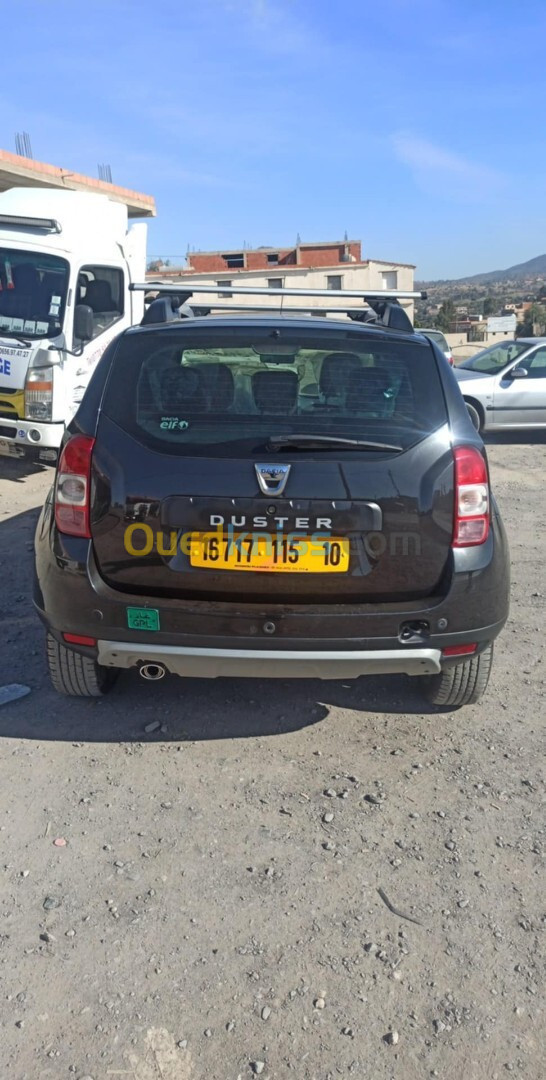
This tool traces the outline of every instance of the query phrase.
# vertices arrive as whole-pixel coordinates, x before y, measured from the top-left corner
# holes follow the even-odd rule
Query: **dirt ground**
[[[411,679],[371,679],[349,683],[169,680],[147,685],[134,672],[122,676],[110,697],[97,702],[62,699],[48,685],[41,630],[30,600],[33,530],[52,472],[0,459],[0,684],[19,682],[32,688],[26,699],[0,707],[0,807],[1,881],[0,969],[3,1034],[0,1046],[0,1075],[11,1080],[46,1078],[157,1080],[290,1080],[331,1080],[344,1076],[374,1080],[495,1080],[510,1072],[535,1080],[545,1077],[543,1000],[544,879],[542,875],[545,693],[546,435],[491,438],[489,450],[494,485],[512,544],[513,594],[511,620],[499,641],[492,681],[482,704],[452,713],[425,712]],[[408,919],[392,913],[378,889]],[[167,731],[144,732],[157,719]]]

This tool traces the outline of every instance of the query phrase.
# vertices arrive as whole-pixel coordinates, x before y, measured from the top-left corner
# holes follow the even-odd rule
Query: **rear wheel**
[[[465,403],[471,420],[476,430],[480,432],[483,426],[483,418],[481,413],[477,406],[471,402],[465,399]]]
[[[436,675],[422,677],[422,687],[424,695],[428,702],[434,705],[455,708],[465,705],[473,704],[480,700],[487,687],[491,670],[493,654],[493,644],[490,644],[483,652],[466,662],[455,665]]]
[[[100,697],[109,691],[117,678],[117,669],[102,666],[92,659],[67,648],[50,634],[47,634],[47,657],[50,676],[54,688],[59,692],[66,695],[80,697]]]

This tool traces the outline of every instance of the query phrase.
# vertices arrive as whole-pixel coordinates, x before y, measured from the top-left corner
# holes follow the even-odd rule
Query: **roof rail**
[[[281,311],[270,306],[260,305],[201,304],[191,303],[183,306],[189,307],[194,317],[201,317],[217,313],[238,315],[249,313],[266,315],[270,314],[320,316],[346,315],[349,319],[391,329],[399,329],[413,332],[414,330],[406,312],[393,300],[389,306],[389,323],[385,322],[382,318],[378,321],[378,311],[368,308],[354,308],[335,306],[284,306]],[[157,314],[153,311],[151,321],[157,322]],[[153,301],[151,307],[160,301]]]
[[[374,314],[367,308],[361,308],[329,304],[309,305],[283,305],[282,311],[276,306],[261,304],[223,303],[209,302],[205,300],[199,301],[189,301],[186,306],[190,307],[195,315],[210,314],[214,312],[232,312],[236,314],[241,314],[247,312],[269,314],[299,314],[321,315],[332,314],[348,315],[349,317],[370,316]]]
[[[156,292],[160,294],[150,305],[144,316],[141,326],[175,321],[179,318],[191,317],[193,312],[187,301],[195,294],[239,295],[293,297],[331,297],[331,290],[320,289],[271,288],[256,286],[218,285],[214,284],[198,285],[191,284],[185,285],[150,281],[143,283],[131,283],[128,288],[132,291]],[[358,321],[374,321],[391,328],[413,332],[411,321],[399,302],[404,299],[426,299],[426,293],[419,291],[383,290],[343,290],[343,296],[347,299],[362,299],[368,304],[368,308],[357,309],[337,304],[329,310],[345,314]],[[203,306],[210,309],[216,306],[208,304]],[[312,307],[304,307],[304,311],[312,311]]]
[[[163,293],[183,294],[188,297],[196,293],[220,294],[273,295],[305,297],[312,297],[331,296],[332,289],[300,289],[279,287],[249,286],[206,284],[177,284],[158,281],[149,281],[142,283],[131,283],[129,287],[130,291],[143,291],[147,292],[159,290]],[[343,296],[351,298],[406,299],[427,299],[427,293],[419,290],[415,291],[371,289],[363,290],[343,290]]]

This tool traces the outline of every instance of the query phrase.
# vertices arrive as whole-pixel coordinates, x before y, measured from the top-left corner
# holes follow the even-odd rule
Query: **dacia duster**
[[[404,673],[418,678],[429,703],[450,708],[478,701],[489,681],[494,641],[508,617],[509,559],[504,528],[491,490],[485,448],[468,415],[454,375],[437,345],[414,330],[396,296],[360,294],[370,307],[331,317],[299,313],[255,312],[197,314],[166,291],[150,305],[142,325],[126,330],[107,348],[65,437],[53,486],[37,526],[35,604],[47,630],[47,654],[53,686],[67,695],[94,696],[106,693],[119,669],[135,667],[150,681],[165,675],[348,678],[369,674]]]

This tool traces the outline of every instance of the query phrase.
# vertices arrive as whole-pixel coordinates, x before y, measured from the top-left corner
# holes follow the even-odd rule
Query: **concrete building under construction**
[[[211,299],[214,294],[213,286],[250,285],[268,289],[288,288],[303,289],[323,289],[331,293],[330,309],[347,306],[342,293],[352,290],[394,290],[413,291],[415,265],[362,257],[361,241],[346,240],[311,243],[299,243],[291,247],[269,247],[188,252],[186,267],[174,267],[162,264],[160,260],[150,265],[147,276],[150,281],[189,285],[211,285]],[[279,297],[260,296],[259,307],[279,306]],[[297,298],[286,299],[284,311],[297,304]],[[404,305],[409,315],[413,316],[413,303],[405,300]],[[318,298],[310,304],[314,307],[324,306],[324,301]],[[241,302],[235,293],[231,298],[234,306]],[[224,294],[222,301],[230,302],[230,297]]]
[[[156,216],[155,199],[151,196],[98,179],[45,163],[0,149],[0,192],[16,187],[51,188],[80,191],[105,195],[113,201],[122,203],[127,206],[129,218],[148,218]]]

